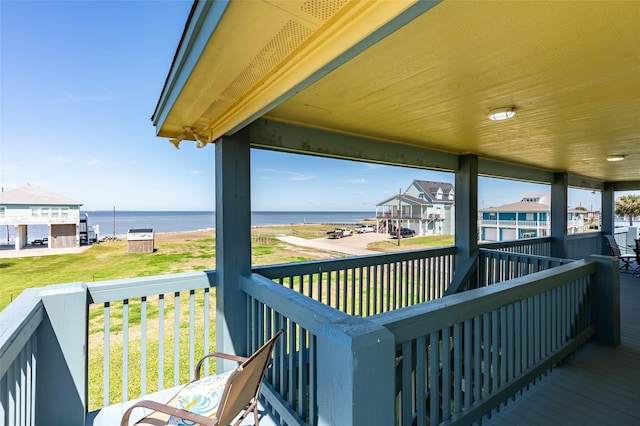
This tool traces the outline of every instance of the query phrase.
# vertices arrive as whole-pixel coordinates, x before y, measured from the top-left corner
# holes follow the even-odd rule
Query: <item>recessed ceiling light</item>
[[[607,161],[611,162],[615,162],[622,161],[625,159],[625,155],[612,155],[607,157]]]
[[[498,121],[505,120],[509,119],[515,116],[515,109],[510,107],[508,108],[502,108],[496,109],[490,112],[489,114],[489,118],[494,121]]]

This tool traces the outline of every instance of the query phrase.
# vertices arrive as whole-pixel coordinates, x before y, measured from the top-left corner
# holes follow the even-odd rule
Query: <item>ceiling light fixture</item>
[[[507,108],[502,108],[496,109],[490,112],[489,115],[490,120],[496,121],[500,121],[509,119],[515,116],[515,109],[511,107]]]
[[[612,155],[605,158],[610,162],[615,162],[622,161],[625,159],[625,155]]]

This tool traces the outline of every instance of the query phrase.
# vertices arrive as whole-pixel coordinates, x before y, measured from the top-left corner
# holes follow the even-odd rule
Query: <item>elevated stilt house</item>
[[[536,413],[551,422],[577,415],[631,424],[637,419],[637,392],[609,392],[610,387],[637,377],[637,365],[629,358],[638,344],[637,327],[627,333],[619,314],[638,292],[619,300],[632,276],[619,273],[618,260],[603,248],[602,235],[624,232],[613,227],[615,191],[640,189],[640,102],[640,3],[634,2],[305,1],[195,1],[152,119],[158,135],[176,146],[191,142],[215,153],[216,201],[216,271],[95,283],[76,283],[25,292],[0,315],[11,326],[0,329],[1,410],[7,424],[114,424],[132,400],[176,387],[187,381],[199,351],[212,349],[211,327],[215,327],[216,350],[244,355],[252,352],[279,329],[286,330],[275,349],[273,365],[264,380],[261,424],[361,425],[514,424],[508,413]],[[250,264],[251,148],[455,172],[455,245],[443,248],[263,267]],[[507,243],[478,245],[478,175],[545,183],[551,185],[550,236]],[[566,217],[569,186],[602,194],[602,232],[568,235]],[[522,397],[562,375],[575,353],[603,358],[572,375],[579,389],[581,377],[589,377],[595,399],[558,386],[551,388],[543,413]],[[89,309],[104,315],[104,341],[87,340]],[[88,369],[100,384],[98,402],[88,402]],[[608,375],[589,376],[608,362],[619,383],[607,384]],[[146,330],[151,320],[165,331],[158,336]],[[97,368],[86,356],[96,349],[102,363]],[[129,347],[140,347],[140,360],[129,359]],[[119,319],[117,331],[111,332],[111,315]]]
[[[418,235],[453,235],[453,224],[455,200],[455,192],[452,184],[443,182],[435,182],[420,180],[414,180],[404,192],[379,202],[376,206],[377,232],[391,232],[399,227],[405,227],[413,230]]]
[[[30,244],[34,244],[51,248],[68,248],[80,245],[82,230],[87,228],[85,217],[83,229],[81,225],[82,219],[80,212],[81,203],[34,185],[28,185],[17,189],[0,192],[0,226],[13,227],[15,249],[19,250]],[[43,238],[29,239],[29,225],[43,225],[47,227],[47,236]]]

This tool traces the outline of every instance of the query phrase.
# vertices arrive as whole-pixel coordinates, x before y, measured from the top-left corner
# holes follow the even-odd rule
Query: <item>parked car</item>
[[[400,231],[400,238],[406,238],[415,236],[415,231],[409,228],[401,228]],[[398,235],[397,231],[393,231],[392,233],[391,231],[391,238],[396,238],[399,236]]]
[[[333,239],[338,239],[343,237],[350,236],[352,235],[352,231],[350,229],[346,228],[336,228],[336,229],[332,231],[328,231],[327,234],[328,238]]]
[[[356,233],[362,233],[375,232],[375,227],[372,225],[363,225],[356,227],[355,230]]]

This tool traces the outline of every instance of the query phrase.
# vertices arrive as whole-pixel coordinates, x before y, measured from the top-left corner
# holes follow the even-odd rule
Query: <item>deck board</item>
[[[640,425],[640,279],[624,272],[621,276],[621,345],[614,349],[602,347],[593,342],[586,345],[573,354],[540,381],[536,386],[532,386],[505,407],[501,407],[499,412],[493,412],[490,417],[483,419],[482,426],[547,425]]]

